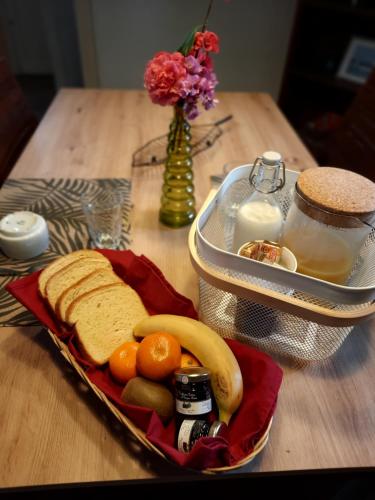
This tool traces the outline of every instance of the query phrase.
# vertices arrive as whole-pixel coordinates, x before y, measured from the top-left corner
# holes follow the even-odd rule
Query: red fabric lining
[[[248,455],[267,428],[274,412],[278,393],[282,378],[282,371],[269,356],[234,340],[226,340],[239,362],[244,382],[244,396],[240,407],[230,421],[228,440],[221,438],[202,438],[188,455],[178,452],[174,446],[175,434],[175,424],[174,419],[164,425],[153,411],[146,409],[124,404],[120,398],[122,387],[112,379],[107,366],[99,368],[93,366],[82,358],[75,342],[73,331],[66,328],[58,321],[38,293],[38,272],[12,282],[6,288],[13,295],[47,327],[68,344],[70,350],[80,364],[86,368],[86,372],[91,381],[111,399],[139,428],[146,432],[147,438],[165,454],[168,458],[182,466],[200,470],[209,467],[218,467],[234,465]],[[137,291],[150,314],[172,313],[197,319],[197,314],[191,301],[178,293],[174,289],[166,280],[160,270],[145,256],[137,256],[130,251],[99,250],[109,258],[115,271],[120,277]]]

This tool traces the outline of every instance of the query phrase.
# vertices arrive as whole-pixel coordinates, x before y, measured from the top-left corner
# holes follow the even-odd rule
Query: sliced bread
[[[92,258],[102,260],[109,260],[98,252],[94,250],[88,249],[81,250],[75,251],[63,256],[56,259],[43,270],[40,274],[38,279],[38,283],[39,291],[43,297],[46,297],[46,284],[50,277],[58,271],[75,261],[80,259],[87,258]]]
[[[96,365],[102,365],[106,363],[115,349],[125,342],[134,340],[133,333],[134,326],[148,315],[139,296],[130,286],[120,283],[106,285],[86,293],[77,298],[71,305],[69,315],[75,326],[76,334],[80,349],[84,357]]]
[[[107,259],[98,260],[100,259],[83,258],[73,262],[70,264],[64,267],[55,273],[48,279],[45,287],[46,293],[46,298],[54,312],[55,310],[56,304],[61,295],[71,286],[76,283],[81,279],[91,273],[104,267],[107,268],[112,269],[111,262]]]
[[[75,299],[87,292],[95,289],[104,285],[115,283],[124,283],[113,271],[113,270],[106,267],[92,272],[65,290],[58,299],[56,304],[55,311],[60,319],[69,323],[67,312],[68,309]]]

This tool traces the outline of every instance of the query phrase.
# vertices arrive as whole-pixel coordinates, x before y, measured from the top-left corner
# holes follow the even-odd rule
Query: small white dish
[[[297,268],[297,260],[294,254],[286,247],[281,247],[281,253],[279,262],[277,263],[262,262],[262,263],[275,267],[290,270],[288,271],[296,272]],[[241,255],[241,250],[249,244],[248,242],[240,247],[238,251],[238,255]]]
[[[277,267],[281,267],[293,272],[296,272],[298,263],[296,258],[294,254],[286,247],[281,247],[281,255],[280,260],[278,264],[273,264]]]

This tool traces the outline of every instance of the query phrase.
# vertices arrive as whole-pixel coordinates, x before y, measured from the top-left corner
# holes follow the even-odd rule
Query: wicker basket
[[[48,330],[50,336],[62,355],[80,376],[83,380],[94,392],[98,397],[108,408],[113,414],[146,448],[155,453],[162,458],[175,465],[166,455],[148,440],[144,432],[140,429],[115,406],[100,389],[93,384],[87,376],[84,370],[79,364],[69,350],[68,346],[57,337],[52,331]],[[212,474],[225,472],[237,469],[249,463],[260,453],[267,443],[269,435],[270,428],[272,424],[272,418],[267,429],[256,444],[252,452],[243,459],[232,466],[228,466],[213,468],[206,468],[200,472],[208,474]]]
[[[372,316],[375,310],[375,230],[372,231],[362,249],[346,286],[338,285],[241,257],[231,252],[236,210],[232,209],[252,192],[248,181],[249,165],[234,169],[226,178],[217,192],[211,192],[190,230],[189,247],[192,263],[200,278],[200,319],[225,337],[237,339],[271,353],[306,361],[315,361],[328,358],[340,347],[354,325]],[[298,173],[286,170],[286,186],[277,196],[285,216],[291,203],[292,194]]]

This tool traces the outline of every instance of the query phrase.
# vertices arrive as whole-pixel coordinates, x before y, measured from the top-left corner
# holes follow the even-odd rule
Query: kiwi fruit
[[[175,404],[172,393],[164,386],[158,383],[146,379],[142,377],[134,377],[128,381],[121,395],[122,402],[134,405],[154,409],[161,419],[166,420],[173,416]]]

